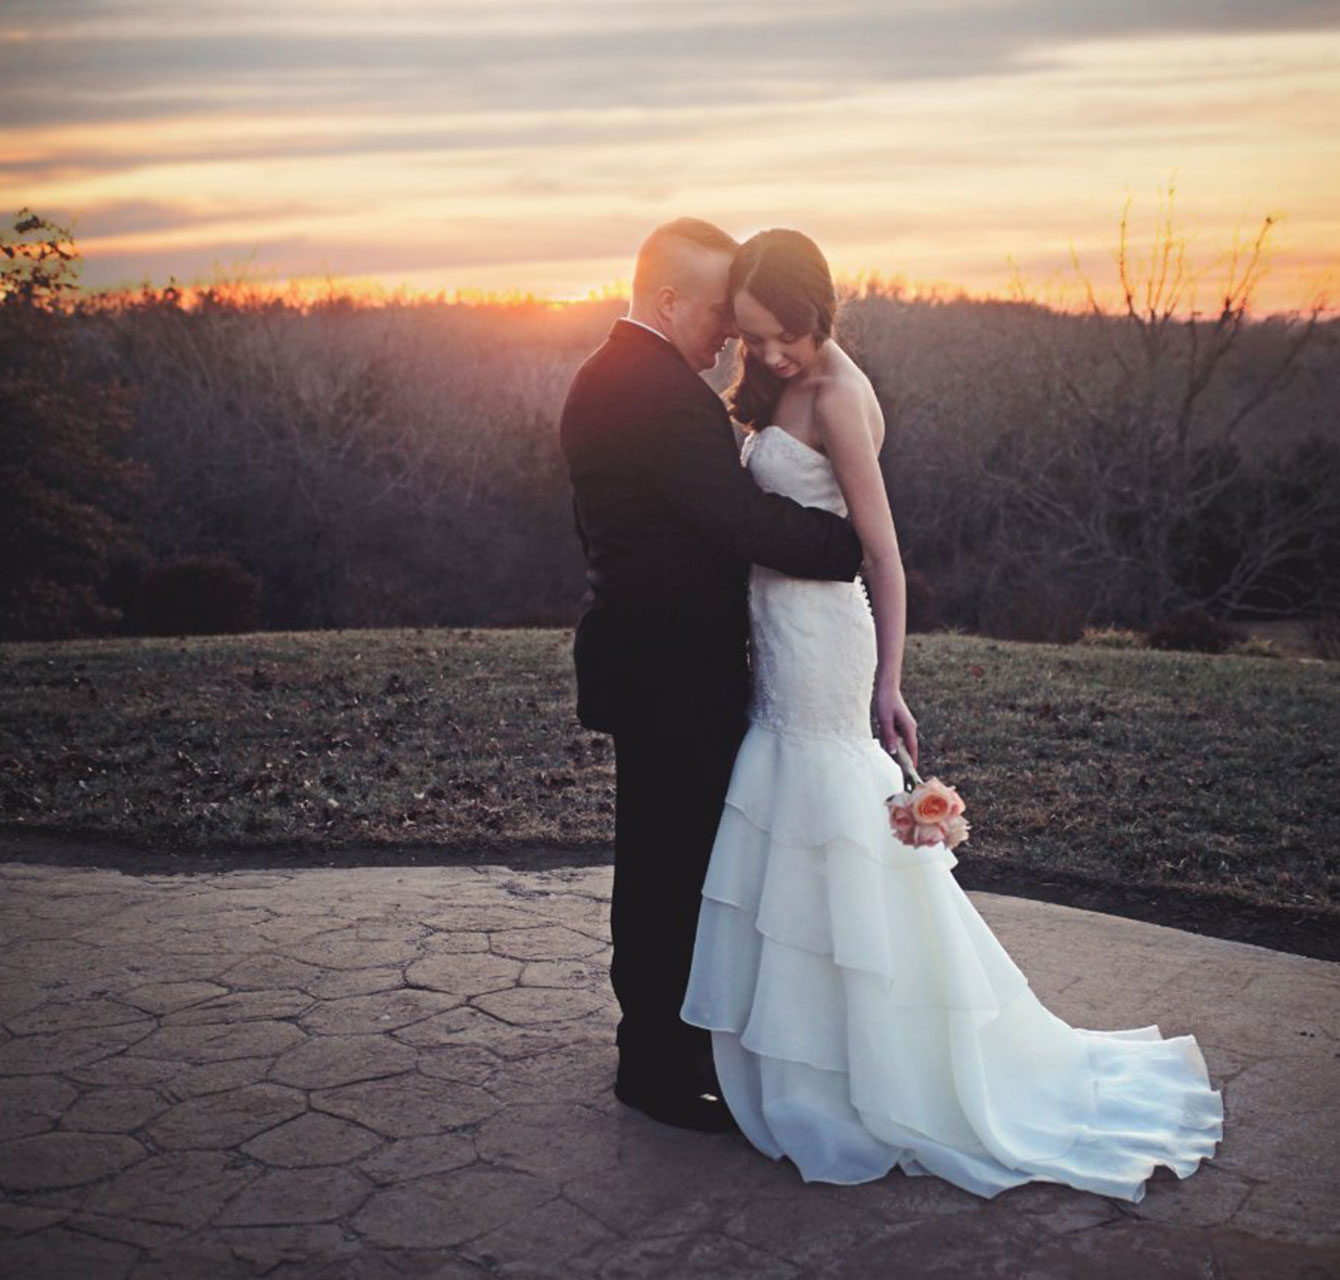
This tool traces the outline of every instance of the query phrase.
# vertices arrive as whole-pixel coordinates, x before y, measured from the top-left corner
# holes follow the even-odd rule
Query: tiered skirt
[[[1162,1037],[1157,1025],[1113,1032],[1072,1028],[1045,1008],[953,877],[956,857],[942,845],[913,849],[892,836],[883,800],[902,788],[902,773],[874,739],[798,736],[755,722],[741,747],[706,880],[684,1020],[710,1029],[724,1096],[743,1132],[762,1153],[792,1160],[805,1180],[847,1184],[879,1179],[896,1166],[909,1175],[936,1175],[987,1198],[1028,1181],[1056,1182],[1138,1203],[1154,1167],[1164,1164],[1185,1178],[1216,1151],[1224,1112],[1193,1036]]]

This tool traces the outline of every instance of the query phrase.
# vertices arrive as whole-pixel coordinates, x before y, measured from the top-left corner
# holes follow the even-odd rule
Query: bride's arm
[[[815,425],[843,493],[852,523],[863,548],[865,574],[876,628],[877,656],[875,707],[881,741],[892,754],[897,736],[903,739],[915,764],[917,754],[916,723],[903,697],[901,687],[906,625],[906,582],[888,498],[868,420],[868,412],[856,388],[829,381],[818,390],[815,403]]]

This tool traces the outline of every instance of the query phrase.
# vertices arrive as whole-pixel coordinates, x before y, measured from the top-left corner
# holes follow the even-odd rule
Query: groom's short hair
[[[669,281],[668,277],[674,274],[678,254],[686,244],[713,251],[734,254],[739,248],[738,242],[723,230],[705,220],[689,217],[682,217],[656,227],[643,243],[637,255],[633,284],[634,296],[653,292]]]

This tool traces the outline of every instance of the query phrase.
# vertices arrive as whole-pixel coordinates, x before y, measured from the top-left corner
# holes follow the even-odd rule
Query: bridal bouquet
[[[957,790],[935,778],[923,781],[917,773],[903,743],[898,741],[897,755],[904,774],[914,782],[913,790],[900,792],[886,800],[891,828],[898,841],[911,846],[926,846],[941,843],[951,850],[968,838],[969,824],[963,816],[965,805]]]

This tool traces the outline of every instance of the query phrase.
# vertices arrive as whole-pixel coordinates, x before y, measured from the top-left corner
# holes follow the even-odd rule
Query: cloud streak
[[[145,2],[103,6],[107,15],[96,21],[61,21],[79,5],[22,4],[9,12],[9,39],[0,45],[0,113],[23,125],[145,118],[157,109],[153,88],[176,113],[217,110],[221,96],[303,110],[335,109],[516,111],[624,106],[659,108],[702,99],[761,102],[827,96],[837,83],[849,89],[898,81],[1028,73],[1047,62],[1054,47],[1079,42],[1159,36],[1340,29],[1340,4],[1318,0],[1131,0],[1077,4],[1053,0],[960,4],[776,4],[732,7],[581,3],[569,7],[566,24],[553,31],[536,22],[544,6],[500,2],[486,6],[489,24],[468,21],[471,6],[414,6],[388,11],[374,25],[313,3],[280,6],[287,19],[277,27],[265,7],[196,4],[169,22],[161,4]]]
[[[1086,242],[1131,189],[1151,194],[1177,171],[1197,219],[1214,230],[1264,211],[1253,201],[1285,199],[1304,239],[1334,234],[1335,111],[1339,108],[1340,3],[1311,0],[963,0],[959,3],[783,0],[731,5],[592,0],[403,3],[375,11],[345,0],[174,4],[161,0],[10,0],[0,22],[0,180],[13,201],[78,221],[94,282],[122,272],[184,276],[250,248],[278,271],[304,271],[321,258],[335,270],[505,286],[508,262],[567,289],[562,267],[626,275],[625,257],[648,224],[687,209],[739,224],[791,221],[830,238],[837,262],[874,267],[912,258],[928,273],[982,286],[982,261],[1062,250],[1063,227]]]

